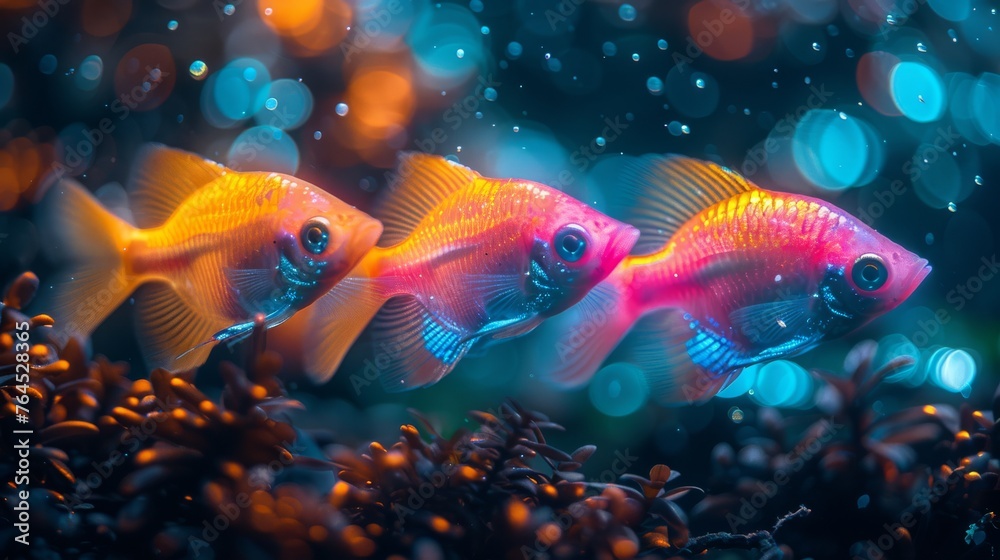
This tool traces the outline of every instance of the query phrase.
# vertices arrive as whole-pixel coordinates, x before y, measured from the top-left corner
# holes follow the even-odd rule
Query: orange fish
[[[276,326],[316,299],[344,277],[375,244],[382,230],[381,223],[315,186],[289,175],[263,172],[237,172],[197,155],[154,145],[140,152],[130,182],[132,209],[139,229],[112,214],[78,183],[64,179],[54,185],[43,207],[41,218],[56,250],[66,252],[74,261],[65,277],[54,283],[48,306],[64,333],[87,336],[134,291],[138,340],[149,365],[177,371],[196,367],[205,361],[214,342],[238,340],[251,332],[255,318],[262,315],[268,326]]]
[[[396,391],[432,384],[448,373],[470,349],[529,332],[543,320],[573,305],[615,268],[636,242],[639,230],[605,215],[549,186],[525,180],[484,178],[472,170],[436,156],[413,154],[402,157],[399,175],[380,212],[386,227],[380,246],[367,255],[349,277],[310,308],[308,370],[319,381],[332,376],[349,348],[370,320],[379,356],[382,383],[387,390]]]

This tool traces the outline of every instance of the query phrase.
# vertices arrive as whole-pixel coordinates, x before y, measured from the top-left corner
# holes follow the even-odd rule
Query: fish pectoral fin
[[[526,296],[524,290],[524,276],[520,274],[467,274],[460,277],[460,282],[468,292],[470,301],[482,302],[479,308],[482,314],[478,323],[484,322],[501,324],[510,319],[522,320],[527,314],[526,309]]]
[[[635,365],[644,371],[652,397],[664,404],[692,404],[705,401],[729,384],[745,365],[744,355],[736,343],[720,335],[682,309],[671,308],[656,311],[642,318],[624,339],[613,357]]]
[[[812,337],[808,334],[810,313],[815,298],[809,297],[782,300],[752,305],[737,309],[730,313],[729,318],[734,331],[745,338],[747,345],[751,348],[767,348],[781,345],[787,342]]]
[[[473,183],[480,175],[469,168],[439,156],[414,152],[400,154],[396,178],[388,188],[387,193],[378,204],[376,215],[383,223],[384,229],[379,246],[389,246],[402,242],[429,213],[451,194]]]
[[[381,309],[372,321],[370,330],[376,354],[374,362],[380,373],[381,382],[386,391],[397,392],[433,384],[449,373],[474,344],[477,338],[469,338],[464,330],[449,324],[430,313],[416,297],[407,295],[391,298]]]
[[[633,249],[632,254],[647,254],[662,249],[680,226],[706,208],[754,188],[753,184],[727,168],[708,162],[677,155],[647,155],[627,161],[617,175],[617,187],[608,189],[613,198],[609,202],[609,214],[638,228],[642,234]]]
[[[226,268],[224,274],[231,287],[238,293],[241,300],[248,305],[255,305],[273,299],[276,286],[276,270],[272,268],[256,269],[244,269]]]
[[[129,181],[130,205],[138,226],[142,228],[151,228],[164,224],[186,198],[202,187],[227,173],[235,173],[221,165],[196,154],[167,147],[160,144],[149,144],[142,148],[136,159]]]
[[[142,285],[135,294],[136,326],[138,338],[144,358],[150,368],[163,368],[174,372],[192,369],[204,363],[211,350],[212,335],[222,326],[219,320],[204,316],[186,303],[168,283],[158,281]]]

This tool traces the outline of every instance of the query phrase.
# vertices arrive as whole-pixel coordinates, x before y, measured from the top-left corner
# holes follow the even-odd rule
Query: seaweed
[[[339,444],[336,434],[296,429],[294,412],[304,406],[290,396],[280,377],[282,358],[268,349],[263,324],[255,329],[242,367],[226,361],[218,367],[224,388],[214,398],[199,390],[192,371],[174,375],[159,369],[132,380],[127,364],[87,357],[82,341],[71,339],[59,350],[52,341],[50,316],[27,317],[20,311],[37,291],[38,278],[25,272],[6,290],[0,317],[0,441],[5,449],[13,449],[15,428],[32,427],[30,476],[17,482],[18,456],[5,452],[0,459],[0,475],[5,481],[0,517],[15,521],[20,490],[30,490],[31,548],[18,547],[12,522],[0,529],[5,554],[13,558],[27,550],[39,558],[556,558],[711,558],[719,550],[740,549],[750,558],[933,558],[958,550],[970,558],[990,558],[998,541],[997,505],[1000,464],[992,455],[1000,434],[996,421],[1000,392],[990,412],[928,404],[888,413],[875,413],[871,403],[884,378],[908,363],[904,359],[873,369],[874,343],[859,344],[847,358],[848,376],[815,372],[829,386],[823,411],[802,428],[773,409],[760,410],[756,434],[738,449],[721,442],[704,462],[713,464],[706,491],[677,483],[681,474],[659,463],[644,475],[623,474],[616,483],[588,482],[582,471],[597,447],[587,444],[567,452],[550,444],[547,437],[562,425],[509,399],[493,410],[468,412],[472,427],[445,436],[420,411],[411,410],[415,423],[401,426],[398,440],[355,448]],[[31,376],[26,389],[12,375],[15,324],[29,323]],[[18,422],[15,397],[25,390],[30,397],[28,424]]]

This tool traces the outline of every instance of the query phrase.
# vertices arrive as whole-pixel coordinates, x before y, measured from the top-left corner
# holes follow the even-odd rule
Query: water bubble
[[[699,78],[695,80],[695,84],[697,88],[702,89],[706,88],[705,87],[705,80],[701,78]]]
[[[55,70],[57,65],[57,60],[55,56],[51,54],[47,54],[42,56],[39,62],[39,69],[41,73],[48,75],[52,74]]]
[[[771,85],[773,89],[777,89],[779,87],[777,82],[775,80]]]
[[[676,136],[680,136],[682,133],[682,126],[683,126],[680,122],[676,121],[671,121],[667,126],[668,130],[672,135]]]
[[[751,114],[751,110],[748,108],[744,108],[743,112],[744,114],[744,115],[748,116]]]
[[[484,91],[483,95],[485,100],[490,101],[495,101],[498,96],[497,90],[491,87],[487,87]]]
[[[934,242],[935,238],[934,234],[929,232],[925,236],[925,243],[928,245],[932,245]]]
[[[630,4],[622,4],[619,9],[618,13],[620,18],[624,21],[630,22],[635,20],[637,13],[636,9]]]
[[[649,92],[655,95],[662,93],[663,87],[663,81],[659,78],[655,76],[652,76],[647,79],[646,85]]]
[[[804,83],[807,85],[811,84],[811,78],[807,76],[807,77],[804,78]]]
[[[487,26],[482,26],[480,30],[483,35],[488,35],[490,32],[490,28]]]
[[[633,53],[631,57],[633,61],[639,62],[638,61],[640,60],[640,55],[637,53]]]
[[[957,43],[957,34],[954,29],[948,29],[947,33],[950,38],[951,38],[953,43]]]
[[[688,125],[682,125],[681,128],[681,132],[686,135],[686,134],[690,134],[691,131]]]
[[[349,107],[346,103],[340,102],[335,107],[335,111],[337,115],[342,117],[347,115],[349,111]]]
[[[927,48],[925,44],[921,42],[918,42],[916,46],[917,50],[922,53],[926,53],[928,49]]]
[[[483,113],[478,111],[475,114],[475,118],[478,119],[482,119],[483,117]]]
[[[470,10],[477,13],[484,11],[484,4],[482,0],[471,0],[469,6]]]
[[[518,133],[520,130],[519,126],[513,126],[513,132]]]
[[[232,4],[226,4],[223,9],[223,13],[228,16],[234,15],[235,11],[235,6]]]
[[[313,136],[315,140],[320,140],[322,137],[322,132],[318,130],[314,132]]]
[[[266,100],[264,105],[266,109],[272,111],[277,108],[278,103],[277,98],[271,97]]]
[[[841,120],[847,120],[847,115],[843,112],[842,111],[838,113],[838,117],[839,116]]]
[[[658,48],[661,50],[667,50],[668,46],[668,42],[667,41],[663,39],[659,39],[657,43]]]
[[[598,136],[595,140],[596,145],[602,147],[606,146],[606,139],[603,137]]]
[[[242,75],[244,80],[248,82],[252,82],[256,80],[257,76],[257,69],[252,66],[247,66],[243,71]]]
[[[957,204],[953,202],[949,202],[947,206],[947,208],[951,213],[957,212]]]
[[[743,422],[745,415],[743,411],[738,407],[734,406],[729,410],[728,415],[733,422],[738,424]]]
[[[979,186],[983,186],[983,179],[980,175],[976,175],[974,179],[975,184]]]
[[[519,57],[523,52],[523,47],[519,42],[513,41],[508,44],[507,48],[507,52],[510,57],[515,58]]]
[[[464,58],[465,54],[465,50],[461,48],[460,48],[456,50],[456,55],[458,59]]]
[[[839,36],[839,28],[835,25],[831,24],[826,27],[827,32],[831,37],[835,37]]]
[[[617,52],[617,46],[613,42],[607,41],[602,44],[602,51],[605,56],[614,56]]]
[[[193,78],[197,80],[201,80],[205,78],[208,72],[208,68],[206,63],[200,60],[196,60],[192,62],[189,68],[189,72]]]
[[[170,20],[167,25],[168,30],[173,31],[177,29],[179,24],[176,20]]]
[[[895,25],[899,22],[897,17],[894,14],[891,13],[887,14],[886,19],[887,24],[891,25]]]
[[[818,42],[814,42],[813,44],[812,42],[812,49],[817,52],[820,51],[821,47],[819,43]]]
[[[269,7],[267,9],[266,7],[264,12],[265,16],[268,16],[272,15],[273,11],[273,9]]]
[[[848,48],[846,49],[845,50],[845,55],[849,58],[853,58],[855,55],[854,49]]]

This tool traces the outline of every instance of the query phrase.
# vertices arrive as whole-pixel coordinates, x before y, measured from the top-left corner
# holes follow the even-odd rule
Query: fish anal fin
[[[376,280],[353,274],[343,280],[302,312],[307,319],[308,327],[304,328],[307,351],[305,357],[306,370],[310,378],[317,383],[325,382],[333,376],[351,347],[387,299],[381,293]],[[300,322],[296,316],[291,322]]]
[[[545,342],[536,345],[536,370],[546,379],[561,387],[573,387],[581,385],[589,381],[631,328],[634,319],[623,291],[610,280],[606,280],[594,288],[578,303],[566,311],[548,319],[539,328],[536,337],[542,337]]]
[[[609,214],[637,227],[641,233],[639,240],[633,249],[633,254],[645,254],[661,250],[681,226],[701,211],[734,196],[757,188],[737,173],[717,164],[677,155],[646,155],[627,161],[619,175],[620,182],[614,196],[609,202]]]
[[[157,281],[141,285],[135,296],[136,326],[138,337],[145,360],[150,368],[163,368],[173,372],[192,369],[204,363],[214,345],[205,343],[213,340],[213,334],[227,326],[224,321],[203,316],[185,302],[169,283]]]
[[[453,193],[469,185],[481,176],[475,171],[439,156],[413,152],[401,154],[396,177],[379,203],[375,215],[383,222],[384,228],[379,246],[391,246],[404,240],[427,215],[445,199]]]
[[[142,148],[135,160],[129,180],[130,204],[138,226],[142,228],[150,228],[162,225],[189,196],[202,187],[232,171],[219,164],[206,159],[196,154],[171,148],[158,144],[148,144]]]
[[[416,297],[408,295],[391,298],[373,319],[370,331],[374,348],[378,354],[375,365],[380,367],[381,382],[386,391],[397,392],[433,384],[449,373],[476,342],[476,338],[467,338],[461,329],[445,323],[430,313]]]
[[[728,340],[682,309],[670,308],[653,312],[639,320],[615,353],[615,357],[635,365],[644,371],[653,399],[665,405],[698,403],[707,400],[728,384],[746,365],[742,352],[735,342]]]

